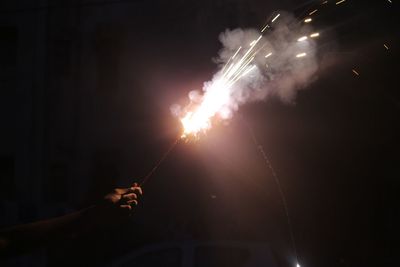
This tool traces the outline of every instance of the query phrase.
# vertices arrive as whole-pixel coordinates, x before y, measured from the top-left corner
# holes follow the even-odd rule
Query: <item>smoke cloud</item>
[[[262,101],[272,97],[277,97],[285,103],[290,103],[294,101],[298,91],[305,88],[313,80],[318,67],[316,54],[317,48],[314,38],[316,36],[311,27],[302,21],[298,21],[290,13],[280,12],[278,18],[264,27],[264,31],[260,37],[260,30],[252,29],[228,29],[221,33],[219,37],[222,47],[214,61],[220,66],[219,70],[210,81],[205,82],[202,91],[193,91],[188,94],[191,103],[197,104],[214,90],[213,86],[222,78],[223,73],[230,64],[244,56],[249,47],[260,38],[255,48],[256,53],[252,62],[253,68],[250,72],[243,76],[229,88],[229,99],[217,113],[223,119],[229,119],[242,104],[258,101]],[[174,115],[181,117],[188,110],[177,105],[172,105],[171,110]],[[238,52],[239,47],[243,48]]]

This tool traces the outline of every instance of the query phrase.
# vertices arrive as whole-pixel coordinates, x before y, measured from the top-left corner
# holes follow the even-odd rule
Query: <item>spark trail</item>
[[[182,124],[182,131],[181,138],[198,138],[200,134],[207,132],[216,122],[230,119],[239,106],[249,102],[263,100],[272,95],[278,96],[284,101],[291,101],[298,90],[306,86],[310,81],[317,69],[315,40],[319,33],[313,32],[307,22],[296,20],[292,15],[282,12],[273,15],[271,20],[259,31],[250,29],[246,30],[237,29],[232,31],[228,30],[219,36],[223,46],[216,62],[221,63],[221,69],[214,76],[212,80],[204,84],[203,93],[194,90],[189,93],[189,105],[175,105],[171,107],[172,112],[179,118]]]

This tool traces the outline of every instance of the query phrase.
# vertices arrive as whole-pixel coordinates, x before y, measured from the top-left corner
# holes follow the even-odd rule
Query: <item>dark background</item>
[[[81,240],[39,251],[15,260],[13,266],[32,266],[72,264],[102,265],[144,244],[184,240],[219,240],[260,241],[275,244],[288,261],[293,261],[286,220],[276,185],[252,142],[245,124],[249,124],[264,147],[283,185],[289,206],[301,266],[395,266],[399,252],[399,216],[398,197],[400,170],[398,151],[400,94],[398,90],[399,52],[399,10],[397,1],[347,1],[338,6],[333,0],[322,6],[320,1],[190,1],[51,1],[3,1],[0,5],[0,128],[0,224],[6,226],[62,215],[94,203],[114,186],[126,186],[144,176],[179,134],[180,124],[169,112],[170,105],[183,100],[190,90],[201,88],[217,69],[212,60],[220,48],[217,35],[227,28],[260,28],[274,10],[285,9],[302,18],[317,7],[313,25],[320,32],[318,57],[321,63],[315,81],[301,91],[293,103],[284,104],[276,99],[245,105],[228,125],[218,125],[196,143],[180,143],[144,188],[145,196],[140,208],[129,221]]]

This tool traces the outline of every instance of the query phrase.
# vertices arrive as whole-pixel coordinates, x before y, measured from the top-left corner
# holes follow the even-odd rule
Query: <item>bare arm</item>
[[[119,188],[115,189],[104,197],[104,201],[101,204],[59,217],[27,224],[14,226],[6,229],[0,230],[0,257],[5,257],[20,254],[42,246],[67,239],[76,237],[100,224],[106,223],[116,216],[128,214],[138,203],[138,198],[142,193],[141,188],[135,183],[131,188]]]

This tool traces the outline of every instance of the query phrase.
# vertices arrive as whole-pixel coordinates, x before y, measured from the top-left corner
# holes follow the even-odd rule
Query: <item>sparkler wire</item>
[[[158,168],[165,160],[168,156],[170,154],[181,139],[181,137],[178,137],[171,145],[162,156],[159,160],[153,167],[148,174],[144,177],[139,186],[142,187],[152,176]]]
[[[250,134],[253,142],[257,149],[260,153],[263,159],[265,164],[269,169],[276,184],[279,192],[284,209],[287,221],[292,247],[296,260],[297,263],[298,261],[298,257],[296,243],[293,229],[291,219],[289,214],[289,210],[286,197],[285,196],[282,185],[279,178],[268,157],[263,147],[259,142],[256,137],[254,132],[251,126],[243,120],[242,120],[247,127]]]

